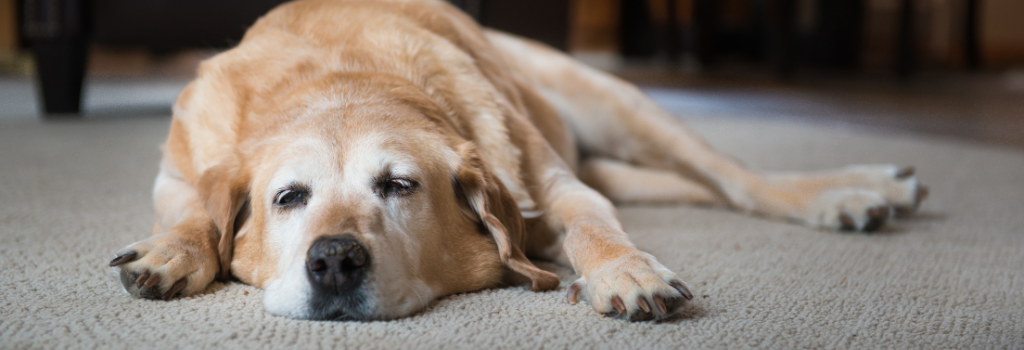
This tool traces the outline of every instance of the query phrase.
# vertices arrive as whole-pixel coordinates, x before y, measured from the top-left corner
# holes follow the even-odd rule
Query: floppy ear
[[[462,157],[462,161],[455,174],[456,190],[465,199],[471,213],[476,215],[479,221],[493,237],[497,245],[500,257],[503,263],[515,272],[530,279],[533,291],[556,289],[559,284],[558,278],[552,273],[539,269],[528,260],[523,252],[525,233],[525,223],[515,200],[500,180],[488,171],[472,144],[465,143],[456,150]]]
[[[211,167],[202,173],[198,181],[197,190],[207,211],[213,220],[220,236],[218,245],[219,263],[218,279],[225,281],[230,278],[230,265],[232,258],[235,228],[241,226],[237,219],[246,216],[238,214],[246,202],[248,187],[248,180],[242,176],[240,166],[233,162],[228,162]]]

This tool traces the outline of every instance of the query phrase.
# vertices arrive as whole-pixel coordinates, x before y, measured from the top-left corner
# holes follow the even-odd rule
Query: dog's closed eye
[[[301,186],[291,185],[279,191],[275,197],[274,202],[274,206],[285,208],[288,208],[306,204],[309,197],[309,191]]]
[[[375,192],[382,197],[403,196],[411,194],[419,187],[418,183],[409,179],[388,176],[377,182]]]

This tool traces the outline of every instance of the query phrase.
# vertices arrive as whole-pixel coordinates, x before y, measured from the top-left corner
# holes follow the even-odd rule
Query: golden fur
[[[238,46],[204,62],[196,79],[179,95],[154,193],[158,218],[153,237],[122,249],[110,266],[117,266],[127,291],[137,296],[169,299],[202,291],[218,275],[267,289],[265,305],[271,313],[300,318],[384,319],[409,315],[441,296],[527,280],[535,291],[558,288],[558,278],[534,266],[526,256],[570,264],[582,278],[568,288],[571,303],[582,293],[597,311],[637,319],[664,318],[693,293],[674,273],[632,245],[618,223],[612,201],[692,202],[728,206],[747,212],[800,221],[818,228],[877,229],[893,207],[908,212],[917,206],[925,193],[912,174],[892,166],[867,166],[814,174],[769,174],[753,172],[717,152],[629,84],[583,66],[546,47],[504,34],[483,31],[459,11],[441,1],[302,0],[284,4],[257,21]],[[329,311],[314,307],[304,274],[306,252],[317,238],[346,233],[358,239],[373,257],[373,266],[357,299]],[[275,205],[275,195],[298,185],[309,196],[301,207],[288,209]],[[378,187],[384,177],[415,184],[407,195],[384,196]]]

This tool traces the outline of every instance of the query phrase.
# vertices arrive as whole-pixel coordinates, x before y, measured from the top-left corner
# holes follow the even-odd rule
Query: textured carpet
[[[426,348],[568,348],[581,349],[666,348],[1024,348],[1024,152],[929,138],[751,120],[695,118],[690,123],[720,148],[761,169],[818,169],[853,163],[891,162],[916,165],[921,178],[933,191],[917,219],[897,222],[882,232],[870,235],[822,232],[718,210],[687,207],[622,207],[620,215],[637,246],[651,252],[693,286],[696,296],[679,318],[660,323],[631,323],[599,317],[587,304],[571,306],[564,301],[565,284],[573,279],[568,269],[542,264],[563,274],[562,290],[535,294],[520,286],[445,297],[414,317],[388,322],[309,322],[270,316],[262,310],[260,290],[240,283],[214,284],[205,294],[167,302],[130,299],[106,265],[114,250],[147,236],[153,221],[150,191],[169,120],[163,117],[53,122],[11,122],[0,124],[0,348],[348,348],[371,349]]]

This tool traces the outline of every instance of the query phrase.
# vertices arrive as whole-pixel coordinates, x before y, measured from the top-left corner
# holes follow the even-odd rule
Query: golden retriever
[[[817,173],[758,173],[719,153],[630,84],[580,64],[558,52],[530,41],[479,28],[471,19],[445,2],[428,0],[301,0],[282,5],[254,23],[238,46],[202,63],[197,78],[182,91],[176,103],[154,191],[157,219],[152,236],[118,251],[110,266],[115,267],[127,292],[137,297],[169,299],[201,292],[216,278],[232,278],[265,290],[264,305],[268,312],[293,318],[355,320],[390,319],[411,315],[441,296],[510,284],[529,283],[534,291],[556,289],[561,281],[553,274],[535,267],[528,257],[570,265],[581,278],[566,288],[570,304],[584,297],[597,312],[633,320],[661,319],[670,316],[694,293],[677,275],[631,243],[618,220],[612,202],[683,202],[716,205],[820,228],[874,231],[893,213],[911,214],[926,194],[910,169],[890,165],[858,166]]]

